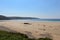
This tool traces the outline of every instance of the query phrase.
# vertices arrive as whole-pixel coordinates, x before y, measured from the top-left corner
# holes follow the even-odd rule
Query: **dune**
[[[26,34],[29,38],[34,38],[38,39],[39,38],[43,38],[48,37],[54,40],[60,40],[60,22],[18,22],[12,21],[14,22],[10,21],[6,21],[4,22],[0,22],[0,30],[2,30],[10,32],[14,32]]]

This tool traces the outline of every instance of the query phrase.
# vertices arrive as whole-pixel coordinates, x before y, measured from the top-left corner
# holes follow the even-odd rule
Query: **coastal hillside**
[[[0,15],[0,20],[8,20],[11,19],[5,16],[1,15]]]
[[[1,15],[0,16],[0,20],[8,20],[19,19],[38,19],[40,18],[30,17],[8,17]]]

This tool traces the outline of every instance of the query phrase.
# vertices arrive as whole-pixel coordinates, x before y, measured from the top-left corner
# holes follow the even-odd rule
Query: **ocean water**
[[[12,20],[0,20],[0,22],[3,21],[28,21],[31,22],[29,21],[34,22],[60,22],[60,19],[16,19]]]

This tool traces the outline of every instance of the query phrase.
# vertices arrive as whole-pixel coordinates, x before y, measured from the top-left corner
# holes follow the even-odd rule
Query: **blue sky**
[[[0,15],[11,16],[18,16],[29,17],[33,17],[46,18],[60,18],[60,0],[0,0]]]

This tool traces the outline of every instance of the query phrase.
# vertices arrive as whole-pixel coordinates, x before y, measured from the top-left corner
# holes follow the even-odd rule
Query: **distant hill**
[[[9,20],[9,18],[5,16],[1,15],[0,16],[0,20]]]
[[[30,17],[8,17],[1,15],[0,16],[0,20],[8,20],[19,19],[38,19],[40,18]]]
[[[28,17],[9,17],[7,18],[14,19],[38,19],[40,18]]]

